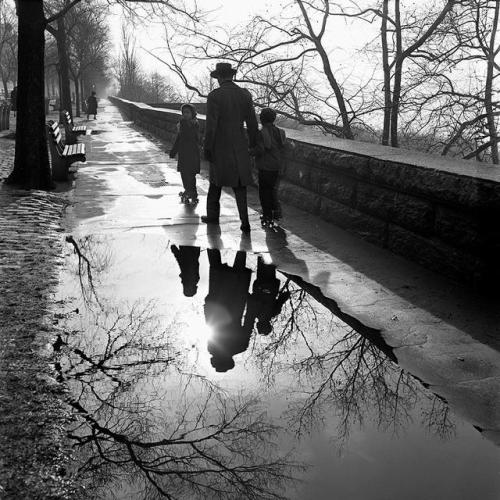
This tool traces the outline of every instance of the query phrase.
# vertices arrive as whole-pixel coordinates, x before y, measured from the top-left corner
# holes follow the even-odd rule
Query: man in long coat
[[[222,264],[220,249],[208,249],[207,253],[210,265],[209,276],[209,292],[205,299],[204,311],[206,322],[212,328],[213,333],[206,346],[211,356],[211,365],[219,372],[225,372],[236,366],[232,357],[248,349],[252,328],[244,329],[242,325],[243,316],[247,300],[252,271],[246,267],[246,253],[238,250],[232,268],[226,263]]]
[[[241,223],[241,231],[250,232],[246,193],[246,186],[252,183],[251,166],[249,147],[255,147],[258,127],[255,112],[251,95],[249,91],[240,87],[233,82],[233,78],[236,72],[229,63],[217,63],[216,68],[210,75],[218,80],[220,86],[208,94],[204,149],[205,157],[210,163],[210,184],[207,199],[207,215],[202,217],[202,221],[206,223],[219,223],[221,189],[225,186],[233,187]]]

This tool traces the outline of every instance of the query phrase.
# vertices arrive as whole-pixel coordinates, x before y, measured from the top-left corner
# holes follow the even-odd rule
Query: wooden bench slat
[[[63,152],[63,156],[67,156],[84,155],[85,153],[85,145],[83,144],[76,144],[72,145],[66,145],[64,148]]]

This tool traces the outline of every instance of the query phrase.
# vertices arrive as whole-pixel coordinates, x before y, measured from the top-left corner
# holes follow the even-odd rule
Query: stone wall
[[[181,107],[183,103],[165,102],[163,103],[146,103],[150,106],[154,108],[167,109],[171,109],[180,110]],[[202,114],[206,114],[206,102],[202,103],[192,103],[195,107],[197,113]]]
[[[326,141],[298,139],[304,132],[287,130],[293,147],[287,148],[286,165],[280,189],[281,199],[337,225],[373,243],[410,259],[428,268],[482,290],[494,291],[500,280],[500,266],[497,258],[500,254],[500,168],[476,163],[442,158],[352,141],[333,141],[327,146],[316,143]],[[179,112],[165,109],[153,109],[146,105],[122,100],[112,99],[136,124],[166,140],[172,140],[175,135]],[[200,115],[200,121],[203,127],[204,117]]]

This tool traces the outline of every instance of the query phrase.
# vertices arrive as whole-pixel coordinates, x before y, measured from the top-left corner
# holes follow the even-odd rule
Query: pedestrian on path
[[[248,294],[252,271],[246,267],[246,253],[238,250],[232,267],[221,261],[221,255],[219,249],[208,249],[207,252],[210,266],[209,275],[209,292],[205,300],[204,312],[207,325],[212,329],[212,335],[208,342],[207,348],[211,356],[211,363],[217,372],[226,372],[235,366],[233,356],[246,350],[249,344],[250,337],[252,332],[242,326],[242,320]]]
[[[264,108],[261,112],[259,116],[262,126],[257,135],[256,146],[250,151],[256,158],[256,164],[258,171],[258,178],[259,194],[262,210],[261,222],[263,226],[273,226],[277,220],[281,219],[281,210],[278,198],[278,187],[281,174],[283,167],[283,153],[286,142],[286,135],[284,130],[275,126],[276,112],[270,108]]]
[[[86,101],[87,111],[87,120],[89,120],[89,116],[93,114],[94,115],[94,119],[96,119],[97,111],[97,103],[96,92],[92,91],[90,96],[88,97]]]
[[[237,71],[228,63],[217,63],[215,71],[210,72],[210,76],[218,80],[219,88],[210,92],[207,98],[207,110],[204,149],[205,158],[210,162],[209,175],[210,183],[207,198],[207,214],[201,218],[202,222],[219,224],[221,191],[224,186],[232,187],[234,192],[241,224],[240,229],[246,233],[250,232],[248,214],[246,186],[252,183],[251,166],[249,147],[255,147],[258,127],[252,98],[249,91],[240,87],[234,83],[233,78]],[[244,123],[248,129],[245,133]]]
[[[17,86],[15,86],[11,92],[10,97],[11,109],[14,113],[14,117],[16,117],[17,105]]]
[[[178,159],[177,170],[180,172],[184,190],[180,193],[181,199],[184,203],[190,204],[194,204],[198,203],[198,197],[196,183],[196,176],[200,171],[200,137],[199,124],[196,115],[197,115],[195,107],[191,104],[184,104],[181,108],[182,117],[177,125],[178,132],[175,140],[169,155],[171,159],[178,155]]]
[[[181,272],[180,276],[183,287],[183,292],[186,297],[192,297],[196,295],[198,283],[200,279],[199,268],[200,247],[188,246],[179,245],[181,246],[172,245],[171,250],[177,261]]]

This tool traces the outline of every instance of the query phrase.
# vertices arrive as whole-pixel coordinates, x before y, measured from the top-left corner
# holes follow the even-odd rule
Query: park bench
[[[51,121],[47,125],[48,140],[51,162],[53,179],[57,181],[63,181],[68,180],[71,166],[74,162],[86,162],[85,144],[79,144],[65,145],[62,139],[59,124]]]
[[[75,144],[77,140],[77,135],[85,135],[87,130],[87,126],[74,126],[71,116],[67,110],[61,110],[61,117],[65,130],[65,138],[67,144]]]

